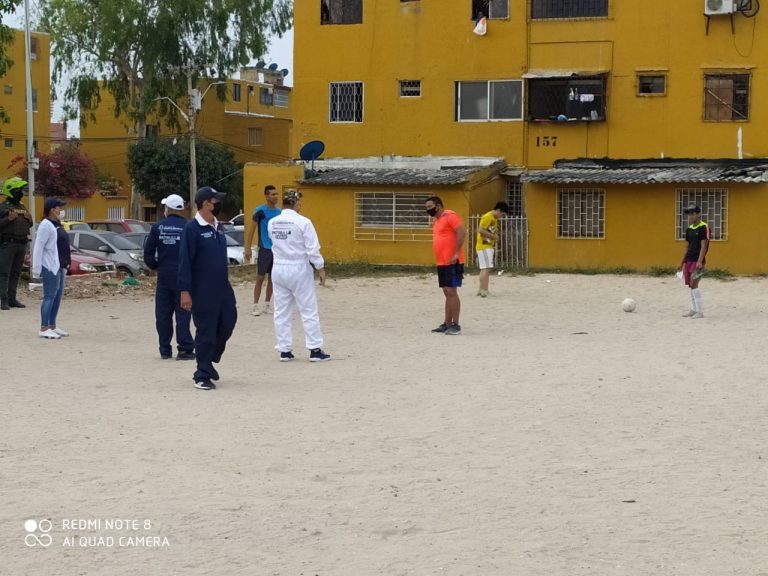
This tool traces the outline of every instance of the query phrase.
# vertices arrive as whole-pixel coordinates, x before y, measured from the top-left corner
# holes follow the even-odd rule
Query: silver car
[[[72,245],[85,253],[114,262],[118,272],[123,272],[134,277],[149,270],[144,262],[142,248],[133,241],[129,240],[114,232],[74,230],[68,233]]]

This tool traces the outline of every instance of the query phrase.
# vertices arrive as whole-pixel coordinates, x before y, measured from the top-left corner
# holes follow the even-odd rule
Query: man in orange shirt
[[[445,319],[443,324],[431,331],[448,335],[461,335],[461,328],[459,321],[461,304],[457,289],[462,285],[465,258],[463,249],[466,233],[459,216],[453,211],[445,209],[442,201],[439,197],[433,196],[428,199],[425,204],[427,213],[434,219],[433,226],[433,246],[436,258],[439,285],[443,290],[445,297]]]

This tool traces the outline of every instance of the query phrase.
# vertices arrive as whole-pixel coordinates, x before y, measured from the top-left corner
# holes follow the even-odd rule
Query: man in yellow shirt
[[[490,272],[494,265],[494,260],[495,246],[499,239],[498,228],[498,219],[509,214],[509,206],[504,202],[498,202],[495,206],[493,210],[483,215],[480,221],[477,236],[476,245],[476,249],[480,271],[479,281],[480,287],[477,295],[486,298],[489,294],[489,282]]]

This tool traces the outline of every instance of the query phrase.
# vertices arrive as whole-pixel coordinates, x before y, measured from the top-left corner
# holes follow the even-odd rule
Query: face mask
[[[426,211],[429,216],[433,217],[437,215],[438,209],[435,207],[431,208],[426,210]]]
[[[215,203],[214,205],[213,203],[212,213],[215,217],[219,215],[221,211],[221,203]]]
[[[64,219],[66,215],[66,211],[62,209],[62,210],[59,211],[58,216],[58,217],[60,220]]]

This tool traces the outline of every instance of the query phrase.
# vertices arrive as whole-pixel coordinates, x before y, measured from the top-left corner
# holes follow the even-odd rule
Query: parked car
[[[242,242],[242,232],[240,232],[240,240],[237,239],[237,231],[230,232],[225,232],[225,236],[227,241],[227,253],[230,266],[231,265],[242,265],[244,261],[244,250]]]
[[[147,237],[149,236],[149,232],[132,232],[130,233],[122,234],[123,237],[134,242],[138,245],[143,249],[146,242]]]
[[[62,221],[61,223],[63,228],[67,231],[74,230],[90,230],[91,228],[87,223],[76,221]]]
[[[71,266],[68,274],[71,276],[75,275],[94,274],[116,273],[116,267],[113,262],[89,255],[74,247],[71,247]]]
[[[132,219],[114,220],[110,220],[97,220],[89,221],[88,223],[93,230],[101,230],[122,234],[134,232],[149,232],[151,229],[151,224],[147,222]]]
[[[243,213],[236,216],[227,223],[232,226],[234,230],[242,231],[245,227],[245,217]]]
[[[71,245],[89,255],[112,261],[118,271],[134,276],[147,272],[148,268],[143,261],[143,249],[133,241],[126,239],[122,236],[113,232],[95,231],[69,231]]]

